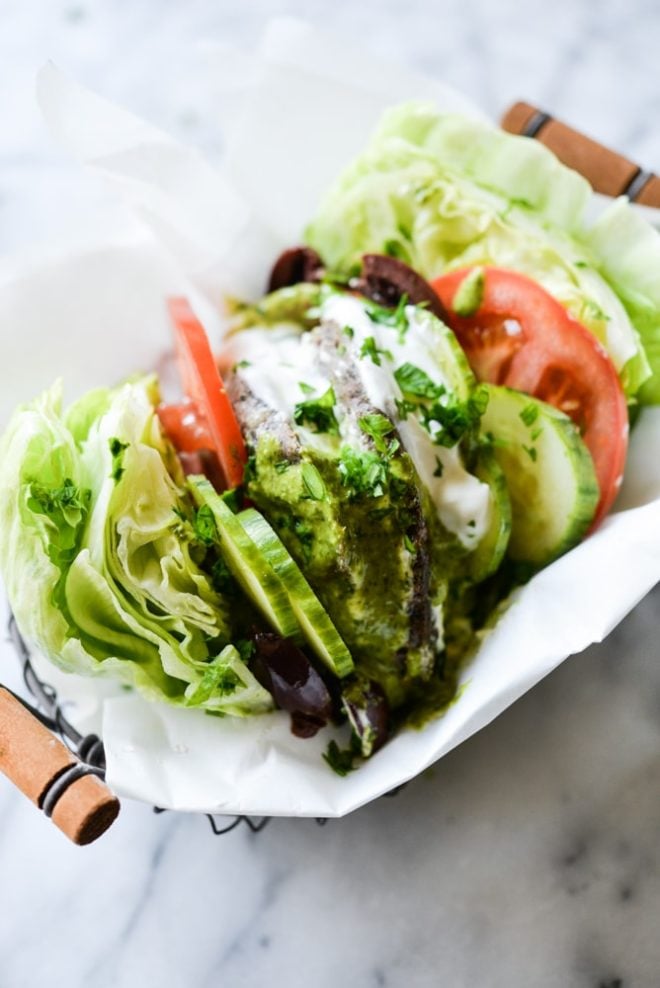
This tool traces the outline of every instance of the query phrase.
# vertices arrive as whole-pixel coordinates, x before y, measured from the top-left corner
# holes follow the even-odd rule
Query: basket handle
[[[563,163],[579,172],[588,179],[595,191],[610,196],[626,195],[631,201],[651,207],[660,207],[660,178],[618,153],[597,142],[527,102],[516,102],[504,114],[501,121],[502,128],[511,133],[535,138],[550,148]]]
[[[83,763],[5,688],[0,687],[0,770],[76,844],[82,845],[92,843],[107,830],[117,817],[120,807],[119,801],[99,776],[97,769]]]

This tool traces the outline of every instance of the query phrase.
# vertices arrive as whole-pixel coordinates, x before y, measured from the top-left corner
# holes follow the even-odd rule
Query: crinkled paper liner
[[[272,23],[256,55],[205,52],[227,104],[219,107],[229,150],[221,164],[210,165],[199,153],[69,81],[51,65],[43,68],[38,81],[39,101],[56,138],[112,184],[146,226],[145,234],[40,264],[5,265],[0,277],[0,315],[4,326],[20,327],[20,333],[2,334],[0,360],[13,372],[0,409],[4,421],[15,401],[27,399],[62,375],[69,397],[97,384],[112,382],[132,371],[156,367],[171,344],[163,297],[180,291],[190,294],[216,340],[222,331],[222,295],[259,295],[273,257],[284,246],[298,241],[323,189],[361,147],[385,106],[409,98],[432,98],[443,108],[484,116],[468,100],[438,82],[366,57],[363,51],[293,20]],[[77,723],[85,729],[102,727],[110,785],[118,794],[182,811],[321,817],[341,816],[412,778],[489,722],[571,654],[603,639],[660,578],[660,410],[645,409],[633,434],[626,480],[616,511],[593,536],[540,573],[520,591],[464,671],[458,701],[421,731],[404,730],[359,770],[342,779],[330,771],[320,755],[335,732],[328,729],[309,741],[292,736],[287,717],[281,713],[245,719],[207,717],[202,712],[147,702],[105,681],[64,675],[41,659],[38,671],[75,704]],[[236,85],[237,71],[243,74],[245,86]]]

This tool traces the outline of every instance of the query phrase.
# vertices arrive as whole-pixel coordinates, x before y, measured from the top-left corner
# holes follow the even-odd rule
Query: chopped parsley
[[[379,497],[384,494],[387,488],[389,471],[387,462],[377,453],[355,449],[345,445],[341,450],[339,462],[339,472],[343,486],[347,488],[350,497],[357,497],[365,495]]]
[[[339,426],[334,411],[336,400],[334,390],[331,386],[323,395],[317,398],[311,398],[296,404],[294,410],[294,420],[296,424],[312,426],[315,432],[339,435]]]
[[[203,704],[214,695],[226,696],[231,695],[242,684],[238,674],[228,665],[215,661],[204,672],[200,680],[192,691],[186,697],[185,701],[187,706]]]
[[[299,387],[304,394],[310,395],[314,393],[315,389],[310,385],[303,381],[298,382]]]
[[[274,462],[276,463],[274,465],[275,472],[279,475],[283,474],[291,465],[289,461],[285,459]]]
[[[322,477],[316,466],[312,463],[308,462],[303,462],[302,467],[302,479],[304,488],[306,493],[302,495],[305,498],[320,501],[326,499],[326,487]]]
[[[416,553],[416,548],[413,542],[408,535],[404,532],[403,539],[404,545],[406,549],[410,554],[415,555]]]
[[[427,406],[420,406],[421,423],[431,435],[435,443],[448,448],[452,447],[477,427],[488,403],[488,392],[485,386],[479,385],[464,402],[453,396],[446,394]]]
[[[236,370],[246,368],[251,366],[251,362],[247,359],[243,359],[235,363],[232,368],[232,372],[236,372]]]
[[[239,488],[232,488],[225,491],[220,495],[221,498],[234,514],[238,513],[242,506],[242,497]]]
[[[255,643],[247,639],[240,639],[235,642],[235,646],[243,662],[248,662],[256,650]]]
[[[236,596],[238,591],[238,587],[228,567],[223,558],[219,556],[212,565],[211,570],[211,576],[213,587],[218,593],[229,596]]]
[[[353,746],[346,749],[340,749],[336,742],[332,740],[323,754],[323,758],[334,772],[340,776],[344,777],[356,768],[355,762],[358,755]]]
[[[395,369],[394,376],[402,392],[406,395],[420,398],[435,399],[446,393],[444,385],[434,383],[426,372],[417,366],[407,362]]]
[[[522,448],[528,455],[533,462],[537,462],[537,449],[534,447],[528,447],[523,444]]]
[[[109,446],[112,458],[112,464],[111,477],[117,482],[120,480],[124,472],[123,461],[124,452],[128,447],[130,443],[123,442],[115,436],[109,440]]]
[[[343,328],[342,333],[349,338],[353,338],[354,336],[354,329],[349,325],[345,325]]]
[[[362,344],[359,355],[361,359],[369,357],[376,366],[381,366],[381,356],[393,361],[393,355],[389,350],[378,347],[374,336],[370,336],[365,338]]]
[[[206,545],[210,545],[215,544],[218,540],[217,526],[211,508],[207,505],[202,505],[195,513],[193,525],[196,539]]]
[[[539,408],[537,404],[533,403],[528,403],[519,414],[519,416],[525,425],[529,427],[536,421],[539,415]]]
[[[389,308],[370,301],[365,306],[365,311],[372,322],[397,330],[399,342],[402,343],[408,330],[409,326],[405,310],[408,303],[408,296],[404,293],[399,300],[395,308]]]
[[[400,443],[396,438],[386,442],[386,437],[394,431],[394,425],[389,419],[379,413],[374,413],[363,416],[359,420],[359,425],[361,430],[373,439],[376,450],[380,453],[389,458],[398,450]]]
[[[401,420],[406,420],[409,414],[416,411],[418,407],[416,403],[406,399],[395,399],[395,403],[398,415]]]

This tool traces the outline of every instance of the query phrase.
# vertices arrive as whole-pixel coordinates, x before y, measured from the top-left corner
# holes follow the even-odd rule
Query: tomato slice
[[[565,412],[577,424],[593,459],[600,491],[600,499],[591,529],[600,522],[614,502],[622,481],[628,443],[628,418],[626,400],[615,368],[609,356],[594,335],[570,315],[564,307],[532,279],[511,270],[485,267],[484,284],[478,309],[470,316],[459,316],[452,310],[456,292],[471,268],[453,271],[434,280],[432,284],[447,311],[447,317],[478,379],[514,388],[534,396]]]
[[[187,399],[183,404],[160,406],[159,415],[163,426],[177,449],[190,453],[210,449],[216,454],[228,487],[236,487],[241,483],[247,455],[240,428],[224,386],[205,331],[185,297],[168,298],[168,309],[174,325],[178,365]]]

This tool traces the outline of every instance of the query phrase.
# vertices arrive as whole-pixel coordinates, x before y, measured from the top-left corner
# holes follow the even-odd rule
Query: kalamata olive
[[[314,248],[299,246],[284,250],[275,262],[271,271],[268,284],[268,293],[303,282],[316,282],[320,281],[324,271],[324,264]]]
[[[424,278],[403,262],[398,259],[378,254],[364,254],[362,260],[362,276],[359,283],[360,291],[377,303],[384,306],[396,306],[404,295],[411,304],[425,303],[429,311],[444,321],[446,317],[446,311],[432,287]]]
[[[291,640],[270,632],[255,631],[252,635],[255,652],[250,663],[251,669],[260,684],[271,693],[278,707],[291,714],[293,734],[303,737],[311,737],[332,718],[333,712],[332,697],[323,679],[303,651]]]

